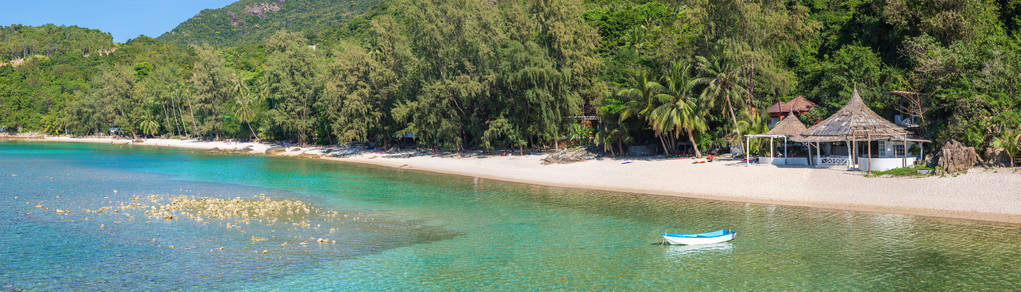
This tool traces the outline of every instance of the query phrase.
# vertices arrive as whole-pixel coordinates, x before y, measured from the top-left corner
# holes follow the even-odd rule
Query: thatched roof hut
[[[859,94],[856,87],[850,101],[842,108],[834,114],[821,122],[809,128],[793,140],[801,142],[831,142],[855,140],[873,140],[897,138],[903,138],[908,134],[907,130],[883,118],[866,106]]]
[[[818,105],[801,96],[797,96],[797,97],[787,102],[778,102],[770,106],[768,110],[771,117],[782,117],[791,113],[801,114],[809,111],[818,106]]]
[[[784,118],[774,126],[771,130],[766,133],[766,135],[773,135],[780,136],[797,137],[802,135],[807,129],[805,125],[793,114],[793,110],[791,110],[788,116]]]

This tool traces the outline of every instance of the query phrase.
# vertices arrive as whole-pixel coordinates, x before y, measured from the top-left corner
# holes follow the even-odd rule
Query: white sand
[[[733,201],[933,216],[1017,223],[1021,223],[1021,174],[1009,169],[988,170],[975,169],[967,174],[954,177],[898,178],[868,178],[857,172],[828,169],[790,168],[761,165],[748,166],[736,161],[719,161],[707,164],[692,164],[692,159],[600,159],[569,164],[541,165],[542,155],[471,157],[410,156],[375,153],[363,153],[343,158],[327,157],[323,159],[460,175],[507,181],[554,186],[653,194]],[[272,146],[260,143],[213,142],[168,139],[149,139],[133,144],[196,149],[213,149],[238,150],[251,147],[251,153],[263,153]],[[132,141],[101,138],[46,137],[41,141],[126,144]],[[325,148],[300,148],[288,147],[288,151],[275,155],[316,157],[325,152]]]

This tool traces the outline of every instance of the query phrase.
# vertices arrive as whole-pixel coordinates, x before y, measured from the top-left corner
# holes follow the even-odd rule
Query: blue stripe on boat
[[[731,230],[723,229],[719,230],[710,232],[691,234],[681,234],[661,233],[661,235],[666,236],[672,237],[691,238],[708,238],[724,236],[732,234],[736,234],[736,232]]]

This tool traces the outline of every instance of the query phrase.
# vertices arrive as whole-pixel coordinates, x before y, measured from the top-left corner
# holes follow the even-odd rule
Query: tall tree
[[[193,69],[190,81],[193,89],[190,102],[196,122],[195,133],[207,137],[212,136],[218,139],[224,135],[224,124],[228,110],[228,102],[232,101],[236,93],[232,80],[236,79],[236,73],[225,66],[225,59],[214,49],[208,46],[194,46],[198,58]]]
[[[743,107],[743,99],[751,94],[744,85],[745,80],[742,76],[742,71],[740,67],[736,67],[719,58],[715,58],[711,61],[704,57],[698,55],[697,60],[701,76],[693,81],[701,86],[705,86],[702,92],[702,99],[706,101],[708,107],[720,107],[726,116],[728,113],[733,124],[735,132],[739,138],[741,134],[738,124],[738,118],[735,112]]]
[[[655,132],[672,132],[674,139],[679,138],[682,132],[686,134],[694,150],[696,157],[701,157],[701,153],[695,140],[695,134],[705,132],[707,125],[698,95],[694,92],[696,85],[692,77],[693,65],[675,62],[672,67],[671,74],[664,78],[667,85],[665,92],[659,95],[666,101],[651,111],[649,118],[652,122]]]
[[[273,35],[266,44],[269,54],[266,64],[267,103],[269,107],[267,123],[270,135],[276,139],[294,139],[303,144],[315,140],[315,125],[317,113],[314,107],[321,91],[320,80],[317,79],[318,65],[314,49],[305,44],[305,39],[299,34],[282,31]]]
[[[101,101],[102,108],[101,112],[110,113],[112,118],[110,124],[117,126],[123,131],[128,132],[135,136],[142,117],[140,116],[141,112],[142,101],[133,94],[135,83],[135,73],[130,67],[122,65],[117,65],[103,71],[97,81],[100,89],[95,92],[97,96],[96,99]]]

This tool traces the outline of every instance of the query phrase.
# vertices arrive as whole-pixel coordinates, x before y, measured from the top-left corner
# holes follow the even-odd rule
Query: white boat
[[[693,234],[681,234],[661,233],[667,242],[671,244],[697,245],[704,244],[711,244],[724,242],[732,240],[735,238],[736,232],[728,229],[719,230],[710,232]]]

